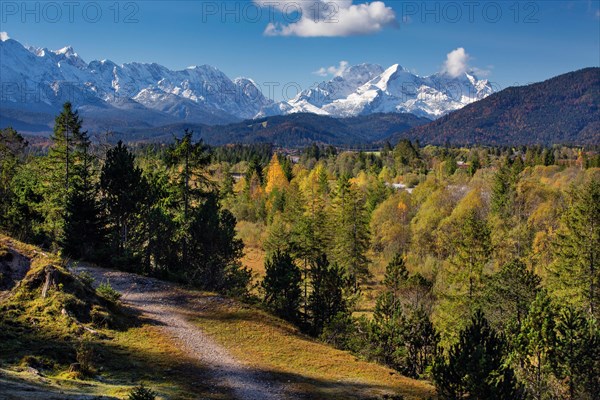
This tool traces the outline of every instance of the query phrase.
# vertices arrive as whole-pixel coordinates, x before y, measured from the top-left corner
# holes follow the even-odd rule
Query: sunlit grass
[[[388,394],[401,394],[407,399],[426,399],[434,394],[434,390],[430,384],[400,376],[397,372],[379,365],[359,360],[347,352],[337,350],[301,334],[293,326],[262,311],[231,302],[215,303],[198,314],[194,322],[232,352],[234,356],[252,367],[272,374],[278,379],[292,387],[294,391],[310,398],[329,399],[355,399],[374,398]]]

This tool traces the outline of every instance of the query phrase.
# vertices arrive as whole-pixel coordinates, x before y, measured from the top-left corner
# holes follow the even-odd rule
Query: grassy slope
[[[156,327],[127,311],[115,313],[116,326],[111,329],[90,322],[82,323],[60,313],[61,309],[76,300],[69,292],[73,287],[53,288],[45,299],[41,298],[39,286],[22,285],[12,292],[10,298],[0,303],[0,382],[26,385],[33,384],[40,387],[43,391],[60,390],[66,393],[115,396],[112,398],[124,398],[131,387],[141,382],[157,391],[163,398],[194,399],[200,396],[209,399],[223,399],[232,398],[227,394],[211,394],[210,380],[202,366],[190,359],[171,341],[164,337]],[[68,274],[57,257],[45,254],[36,248],[0,235],[0,248],[9,247],[30,258],[32,262],[31,269],[24,281],[33,280],[48,265],[54,265],[62,272]],[[77,361],[77,350],[83,341],[91,351],[92,374],[86,376],[69,372],[70,365]],[[90,334],[83,326],[95,330],[99,334]],[[40,394],[32,393],[30,398],[45,398]],[[76,280],[72,283],[80,289],[81,282]],[[84,303],[97,301],[89,297]]]
[[[42,300],[37,292],[29,299],[20,303],[21,312],[4,313],[7,308],[16,307],[14,297],[0,304],[0,368],[0,384],[8,375],[12,381],[26,381],[80,393],[108,395],[123,398],[131,386],[143,382],[161,394],[163,398],[190,399],[194,398],[221,399],[231,398],[228,394],[211,393],[211,382],[202,366],[191,360],[172,342],[166,339],[157,327],[127,313],[117,317],[121,326],[117,329],[102,328],[90,323],[82,324],[98,331],[100,335],[88,335],[56,313],[66,299],[55,293]],[[189,317],[240,360],[275,377],[293,388],[300,398],[337,399],[381,398],[384,394],[402,394],[407,399],[425,399],[434,394],[433,388],[427,383],[406,378],[385,367],[358,360],[348,353],[331,348],[301,334],[292,326],[258,309],[242,305],[235,301],[221,299],[198,311],[190,311]],[[0,244],[10,242],[10,247],[33,259],[29,276],[50,263],[59,265],[61,261],[34,248],[0,236]],[[95,370],[93,377],[78,377],[68,371],[70,364],[76,361],[76,350],[82,339],[93,349],[92,363]],[[27,365],[43,371],[43,378],[31,373]],[[29,324],[34,318],[37,322],[36,330]]]
[[[257,369],[270,373],[285,383],[291,384],[299,397],[325,399],[352,399],[381,398],[385,395],[402,395],[407,399],[426,399],[434,395],[434,388],[426,382],[411,379],[401,376],[392,370],[376,364],[359,360],[347,352],[336,350],[301,334],[292,326],[260,310],[231,301],[217,303],[197,314],[195,321],[199,326],[232,352],[234,356]]]

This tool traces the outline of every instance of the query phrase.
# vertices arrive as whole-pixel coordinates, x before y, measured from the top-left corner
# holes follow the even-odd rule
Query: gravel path
[[[272,380],[266,375],[253,370],[239,362],[225,349],[187,319],[185,314],[195,309],[200,309],[208,306],[210,302],[221,298],[195,296],[173,284],[129,273],[104,269],[80,264],[73,270],[77,272],[86,271],[95,278],[95,284],[109,281],[112,287],[123,294],[122,301],[129,306],[137,309],[143,313],[145,317],[152,319],[192,357],[208,368],[216,381],[225,383],[239,400],[275,400],[291,398],[280,384]]]

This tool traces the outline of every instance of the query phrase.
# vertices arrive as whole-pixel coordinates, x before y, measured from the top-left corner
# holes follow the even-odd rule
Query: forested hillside
[[[429,122],[431,120],[410,114],[383,113],[347,118],[337,118],[307,113],[299,113],[283,116],[275,116],[251,120],[225,125],[184,124],[184,123],[151,128],[122,129],[115,133],[113,137],[127,141],[145,141],[158,142],[170,140],[186,128],[192,128],[196,136],[202,138],[208,145],[221,145],[237,143],[269,143],[283,147],[303,147],[315,143],[328,144],[342,146],[367,146],[374,142],[380,141],[395,133],[400,133]]]
[[[393,135],[394,141],[402,138],[419,139],[421,143],[463,145],[549,145],[558,144],[591,145],[600,143],[600,68],[587,68],[558,76],[543,82],[524,86],[510,87],[447,115],[427,125]]]
[[[58,251],[65,256],[234,296],[291,323],[304,334],[351,353],[358,358],[383,364],[406,376],[432,382],[442,399],[593,399],[600,388],[600,274],[597,263],[600,253],[600,155],[592,149],[564,147],[422,147],[405,139],[378,152],[339,152],[333,147],[310,146],[294,157],[268,145],[208,147],[188,131],[168,145],[106,146],[91,143],[74,108],[66,103],[56,122],[49,152],[35,153],[14,129],[0,131],[0,229],[15,238]],[[250,337],[252,358],[261,361],[277,349],[257,346],[261,338]],[[214,331],[227,344],[229,331]],[[213,324],[199,320],[209,331]]]

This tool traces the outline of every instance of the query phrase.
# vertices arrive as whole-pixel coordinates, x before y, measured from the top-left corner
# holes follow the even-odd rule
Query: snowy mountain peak
[[[70,45],[54,52],[46,48],[26,47],[2,33],[0,44],[0,79],[38,95],[23,97],[19,91],[7,91],[3,93],[0,111],[11,109],[18,113],[24,110],[51,115],[57,112],[65,101],[72,101],[87,118],[120,123],[129,127],[133,119],[147,126],[185,121],[211,124],[231,122],[258,117],[304,112],[341,117],[390,112],[410,113],[431,118],[437,118],[493,93],[488,80],[480,80],[470,73],[452,77],[443,72],[423,77],[412,73],[398,64],[385,68],[376,64],[344,65],[343,70],[329,80],[302,91],[294,98],[288,101],[276,103],[264,96],[259,87],[252,79],[240,77],[233,80],[217,68],[206,64],[173,71],[161,65],[135,62],[118,65],[109,60],[84,62]]]
[[[286,114],[301,112],[307,112],[338,117],[345,117],[382,112],[404,112],[435,119],[485,97],[493,92],[488,80],[479,80],[473,75],[467,74],[454,78],[443,72],[423,77],[415,75],[397,63],[385,69],[378,65],[368,64],[359,64],[345,69],[342,74],[303,92],[287,103],[261,110],[261,115],[280,112]]]
[[[67,46],[55,51],[52,52],[58,55],[73,56],[77,57],[78,56],[77,53],[76,54],[71,46]]]
[[[0,41],[3,42],[4,42],[10,39],[10,38],[7,32],[2,31],[1,33],[0,31]]]
[[[27,109],[37,112],[42,110],[52,112],[59,110],[64,101],[72,101],[85,114],[86,110],[96,118],[116,119],[127,125],[130,118],[140,118],[144,124],[171,123],[182,121],[210,123],[226,123],[254,117],[261,109],[272,102],[264,97],[255,84],[249,80],[232,81],[221,71],[209,65],[201,65],[178,71],[174,71],[155,63],[150,64],[134,62],[118,65],[109,60],[84,62],[70,45],[56,51],[33,47],[26,48],[16,41],[7,39],[0,43],[0,76],[3,81],[14,83],[24,88],[39,88],[40,98],[30,96],[25,104],[19,93],[4,93],[2,106],[14,109]]]

